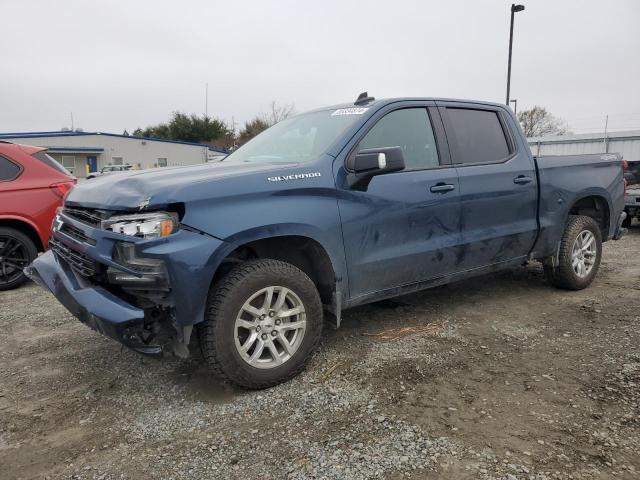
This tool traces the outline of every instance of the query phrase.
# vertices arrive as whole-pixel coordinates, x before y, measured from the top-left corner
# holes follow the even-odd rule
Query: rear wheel
[[[244,263],[234,269],[213,288],[209,296],[205,319],[200,328],[200,343],[206,362],[218,374],[238,385],[248,388],[266,388],[288,380],[302,371],[319,342],[323,326],[322,307],[316,287],[306,274],[291,264],[274,260],[257,260]]]
[[[570,216],[565,230],[561,239],[557,265],[555,267],[549,264],[545,264],[544,271],[550,283],[559,288],[574,290],[578,290],[588,287],[592,282],[598,271],[602,253],[602,244],[601,233],[598,225],[591,217],[583,216]]]
[[[633,217],[629,214],[627,214],[627,216],[621,225],[624,228],[628,228],[631,226],[632,220]]]
[[[24,283],[27,279],[22,270],[31,263],[37,256],[37,249],[33,241],[23,233],[18,230],[12,228],[0,227],[0,290],[7,290],[15,288]]]

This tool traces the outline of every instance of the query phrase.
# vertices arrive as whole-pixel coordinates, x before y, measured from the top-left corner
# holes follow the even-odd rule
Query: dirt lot
[[[49,294],[33,285],[0,294],[0,478],[372,478],[534,478],[640,478],[640,228],[636,227],[623,240],[606,244],[603,264],[594,286],[582,292],[564,292],[548,287],[537,264],[348,311],[340,331],[327,330],[320,351],[305,374],[285,385],[261,392],[236,391],[213,380],[194,362],[147,359],[120,347],[76,322]]]

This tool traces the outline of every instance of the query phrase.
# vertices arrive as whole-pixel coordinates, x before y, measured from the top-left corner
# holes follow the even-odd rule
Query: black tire
[[[37,248],[33,241],[26,235],[20,231],[12,228],[4,227],[0,227],[0,291],[14,289],[26,282],[27,278],[21,270],[31,263],[37,256]]]
[[[597,274],[602,254],[602,239],[599,227],[592,217],[574,215],[570,216],[560,242],[560,245],[557,265],[553,267],[550,262],[546,262],[544,268],[545,276],[552,285],[558,288],[573,290],[580,290],[589,286]],[[591,232],[595,238],[596,248],[596,257],[589,273],[585,276],[581,277],[574,270],[572,263],[572,257],[573,247],[579,234],[586,230]]]
[[[621,225],[624,228],[628,228],[631,226],[632,220],[632,216],[628,214],[627,215],[627,216]]]
[[[251,389],[267,388],[289,380],[300,373],[305,367],[320,341],[323,325],[323,311],[318,292],[314,284],[306,274],[294,266],[285,262],[268,259],[250,261],[237,266],[212,288],[209,294],[204,322],[198,327],[199,338],[203,355],[208,366],[218,375],[237,385]],[[297,350],[281,365],[267,369],[255,368],[242,358],[236,347],[235,340],[235,321],[242,307],[250,296],[264,288],[275,285],[284,287],[294,292],[302,302],[306,313],[306,329]]]

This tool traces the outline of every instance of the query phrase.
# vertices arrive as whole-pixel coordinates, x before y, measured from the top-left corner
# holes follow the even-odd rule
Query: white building
[[[531,148],[533,155],[539,156],[552,155],[564,155],[598,153],[620,153],[623,159],[630,161],[640,161],[640,130],[632,131],[607,132],[605,137],[604,133],[596,134],[582,134],[528,138],[527,140]]]
[[[0,133],[0,139],[18,143],[44,147],[48,149],[48,153],[79,178],[84,178],[89,172],[100,171],[105,165],[115,165],[130,164],[135,169],[197,164],[220,160],[227,154],[224,150],[213,148],[203,144],[140,137],[98,132],[70,131]]]

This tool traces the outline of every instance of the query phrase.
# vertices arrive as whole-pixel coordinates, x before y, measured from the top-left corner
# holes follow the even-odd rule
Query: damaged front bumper
[[[123,301],[103,288],[89,285],[82,285],[80,280],[66,263],[60,260],[49,250],[25,269],[25,274],[38,284],[50,290],[67,309],[84,324],[138,352],[153,355],[159,355],[163,352],[161,346],[145,343],[144,327],[145,317],[145,311],[135,307]]]
[[[140,353],[157,356],[170,344],[174,353],[185,354],[193,325],[202,321],[210,284],[217,266],[225,254],[225,242],[205,234],[186,228],[166,237],[150,240],[121,235],[83,222],[62,210],[56,217],[51,242],[52,249],[39,257],[25,270],[27,276],[52,292],[65,307],[84,324]],[[136,272],[117,261],[119,246],[124,243],[133,244],[132,249],[139,258],[159,260],[163,267],[163,283],[161,291],[141,290],[134,280]],[[112,280],[120,278],[112,273],[122,271],[125,280],[119,285]]]

